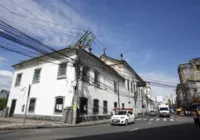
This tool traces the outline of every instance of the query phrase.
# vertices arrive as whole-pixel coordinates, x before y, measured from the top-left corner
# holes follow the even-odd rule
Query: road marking
[[[153,119],[153,118],[149,120],[151,121],[155,120]]]
[[[170,121],[174,121],[174,119],[170,119]]]
[[[144,121],[148,120],[146,119],[145,117]]]
[[[156,121],[159,121],[161,119],[156,119]]]
[[[163,121],[167,121],[167,119],[163,119]]]
[[[151,124],[151,122],[148,123]]]
[[[143,119],[137,119],[137,121],[141,121]]]
[[[135,128],[129,131],[134,131],[139,130],[139,128]]]

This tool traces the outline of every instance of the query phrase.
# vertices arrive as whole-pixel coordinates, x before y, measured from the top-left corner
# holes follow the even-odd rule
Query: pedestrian
[[[198,113],[196,109],[193,109],[192,114],[194,121],[196,127],[200,129],[200,126],[199,117]]]

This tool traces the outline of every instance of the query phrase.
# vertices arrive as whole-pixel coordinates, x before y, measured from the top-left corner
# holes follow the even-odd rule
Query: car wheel
[[[128,124],[128,120],[125,120],[125,126],[129,125]]]
[[[135,124],[135,118],[133,121],[133,124]]]

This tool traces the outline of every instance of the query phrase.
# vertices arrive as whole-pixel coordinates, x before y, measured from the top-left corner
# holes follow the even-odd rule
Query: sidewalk
[[[104,120],[92,121],[82,122],[78,124],[75,125],[69,124],[58,122],[52,121],[40,120],[26,119],[26,123],[27,124],[23,125],[23,118],[16,118],[10,117],[4,118],[6,117],[0,117],[0,130],[4,130],[21,129],[30,129],[47,128],[57,128],[74,127],[79,127],[95,125],[106,124],[110,123],[110,119]],[[147,115],[142,115],[135,117],[138,118],[144,117]]]
[[[57,128],[74,127],[79,127],[95,125],[106,124],[110,122],[110,120],[109,119],[105,120],[92,121],[84,122],[80,123],[75,125],[69,124],[58,122],[53,121],[37,120],[26,119],[26,123],[27,124],[23,125],[23,119],[21,118],[8,118],[0,117],[0,130],[4,130],[21,129],[29,129],[46,128]]]

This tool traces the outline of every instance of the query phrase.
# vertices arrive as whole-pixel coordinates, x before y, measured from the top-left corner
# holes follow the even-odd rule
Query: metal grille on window
[[[33,82],[34,83],[39,83],[40,81],[40,77],[41,69],[35,69],[34,73]]]
[[[107,104],[108,102],[107,101],[103,101],[103,114],[107,114],[108,112],[108,108]]]
[[[93,114],[98,114],[99,112],[99,100],[98,99],[94,99],[93,102]]]
[[[34,112],[35,108],[36,99],[30,99],[29,107],[28,111],[30,112]]]
[[[20,86],[22,76],[22,72],[21,74],[17,74],[16,83],[15,81],[15,86]]]
[[[58,78],[62,78],[66,77],[66,71],[67,63],[61,63],[63,64],[59,64],[58,77]]]
[[[55,109],[56,114],[57,113],[61,113],[63,109],[63,98],[56,98]]]

